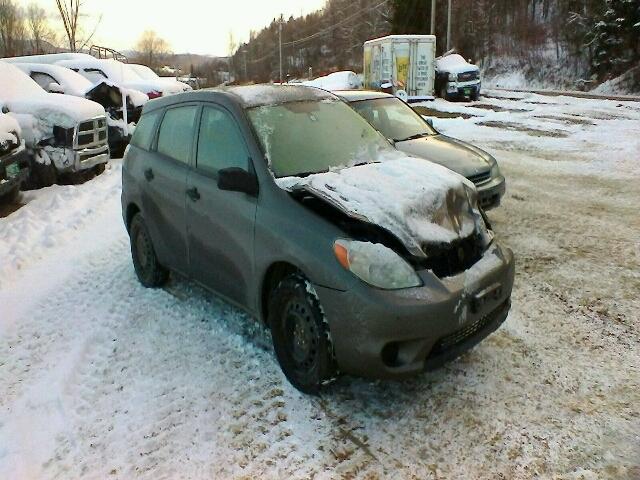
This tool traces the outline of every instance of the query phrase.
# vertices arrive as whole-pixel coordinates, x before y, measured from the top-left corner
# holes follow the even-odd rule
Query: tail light
[[[153,99],[158,98],[163,96],[163,93],[159,91],[154,90],[147,93],[147,94],[150,100]]]

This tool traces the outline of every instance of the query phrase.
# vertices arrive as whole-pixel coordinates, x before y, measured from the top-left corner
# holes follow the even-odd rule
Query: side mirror
[[[255,175],[237,167],[231,167],[218,171],[218,187],[221,190],[242,192],[254,196],[258,194],[259,189],[257,179]]]
[[[52,82],[47,85],[47,87],[46,91],[50,93],[54,93],[63,94],[65,93],[65,90],[63,86],[55,82]]]

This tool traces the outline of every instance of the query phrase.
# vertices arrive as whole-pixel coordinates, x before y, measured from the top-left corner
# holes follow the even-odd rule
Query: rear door
[[[248,306],[248,287],[253,280],[254,263],[253,259],[254,233],[257,198],[244,193],[220,190],[217,185],[218,171],[235,166],[252,172],[247,145],[233,115],[219,104],[207,103],[202,108],[197,144],[195,168],[190,172],[187,182],[187,224],[189,251],[190,276],[234,302],[242,306]]]
[[[194,149],[197,115],[200,108],[197,104],[183,104],[169,108],[165,111],[159,127],[154,149],[145,157],[141,169],[143,189],[143,210],[159,259],[165,266],[184,274],[188,271],[185,205],[185,195],[187,176]]]

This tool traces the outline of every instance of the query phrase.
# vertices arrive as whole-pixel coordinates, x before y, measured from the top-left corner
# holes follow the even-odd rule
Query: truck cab
[[[456,100],[460,99],[476,101],[479,97],[481,88],[480,72],[479,67],[468,62],[460,54],[449,54],[436,59],[435,89],[439,97],[448,100]]]

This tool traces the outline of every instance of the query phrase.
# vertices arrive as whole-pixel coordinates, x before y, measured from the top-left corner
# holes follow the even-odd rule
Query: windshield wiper
[[[429,136],[430,134],[426,132],[422,133],[421,133],[413,135],[403,139],[393,139],[393,141],[397,143],[400,142],[408,141],[425,137],[425,136]]]

